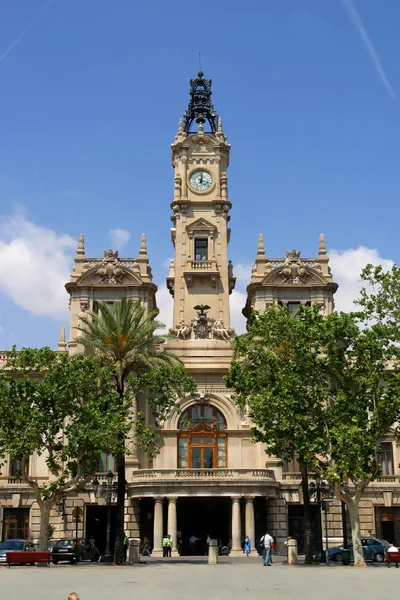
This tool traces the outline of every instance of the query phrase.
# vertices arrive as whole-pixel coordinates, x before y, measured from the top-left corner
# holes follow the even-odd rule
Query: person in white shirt
[[[399,552],[399,549],[395,546],[393,545],[395,544],[390,544],[389,549],[388,547],[387,552]]]
[[[270,566],[271,564],[271,559],[270,561],[271,553],[271,546],[273,543],[273,539],[271,535],[267,533],[261,538],[260,542],[261,541],[263,545],[263,549],[262,562],[263,566]]]

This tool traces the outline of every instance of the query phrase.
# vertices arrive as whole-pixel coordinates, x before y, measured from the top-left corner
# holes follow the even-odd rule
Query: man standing
[[[165,535],[162,541],[163,553],[163,557],[167,557],[168,555],[168,537],[169,536]]]
[[[168,534],[167,538],[167,556],[170,557],[171,557],[172,548],[173,542],[170,534]]]
[[[271,547],[273,543],[273,538],[267,533],[261,538],[260,542],[261,541],[263,545],[263,549],[262,562],[263,566],[271,566],[271,559],[270,561],[271,553]]]

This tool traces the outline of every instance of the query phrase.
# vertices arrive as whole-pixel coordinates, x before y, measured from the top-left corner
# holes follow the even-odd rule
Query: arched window
[[[227,443],[226,422],[220,411],[211,405],[201,404],[197,404],[192,406],[183,413],[179,421],[178,448],[178,467],[183,468],[198,469],[225,468],[227,465]]]

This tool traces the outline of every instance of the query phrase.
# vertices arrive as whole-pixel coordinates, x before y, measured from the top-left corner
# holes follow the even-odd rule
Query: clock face
[[[191,174],[190,179],[190,185],[196,190],[200,191],[204,191],[208,190],[211,186],[212,182],[212,178],[210,173],[206,171],[202,170],[196,170]]]

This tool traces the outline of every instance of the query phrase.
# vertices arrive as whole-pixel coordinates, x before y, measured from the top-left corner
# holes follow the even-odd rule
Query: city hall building
[[[235,333],[230,324],[230,295],[235,286],[234,269],[229,257],[231,203],[228,190],[230,145],[211,99],[211,81],[200,72],[190,83],[190,100],[172,144],[173,176],[169,193],[174,192],[170,208],[171,238],[174,254],[166,281],[174,303],[172,327],[164,351],[176,354],[197,383],[198,393],[182,400],[179,408],[159,430],[161,452],[151,463],[131,438],[130,453],[126,460],[127,501],[126,506],[126,534],[131,537],[148,537],[156,555],[161,555],[163,534],[172,535],[174,554],[178,549],[178,541],[198,537],[199,552],[208,534],[232,546],[232,554],[242,554],[242,538],[248,534],[253,544],[268,530],[281,547],[289,534],[298,538],[300,551],[303,543],[303,502],[298,465],[294,462],[284,464],[277,458],[268,456],[262,443],[252,443],[251,424],[245,415],[239,414],[224,381],[232,356],[232,343]],[[153,280],[146,241],[143,233],[137,258],[123,258],[110,249],[102,257],[90,258],[86,254],[83,234],[79,236],[71,277],[65,286],[70,298],[70,321],[68,341],[62,327],[58,350],[72,355],[84,351],[76,328],[88,310],[96,310],[97,301],[117,302],[124,296],[141,301],[149,312],[156,307],[157,287]],[[272,306],[285,305],[293,312],[301,304],[317,303],[325,316],[333,311],[336,284],[331,273],[323,235],[315,240],[316,252],[313,258],[302,257],[300,250],[287,250],[281,258],[268,257],[261,234],[254,244],[256,252],[243,313],[250,320],[253,310],[264,311]],[[362,534],[400,540],[399,452],[393,437],[382,445],[382,477],[368,486],[361,503]],[[8,456],[0,480],[1,538],[29,537],[35,540],[39,534],[39,512],[29,487],[18,478],[18,465]],[[54,509],[51,518],[55,538],[78,535],[95,538],[100,552],[104,552],[107,507],[88,484],[86,490],[68,494],[61,512]],[[327,515],[330,544],[342,541],[342,518],[340,502],[331,499]],[[41,483],[49,479],[44,457],[31,456],[30,473]],[[99,465],[99,477],[114,467],[113,457],[105,451]],[[138,397],[135,409],[142,411],[151,419],[145,400]],[[318,506],[312,505],[315,523]],[[6,359],[2,352],[0,362]]]

